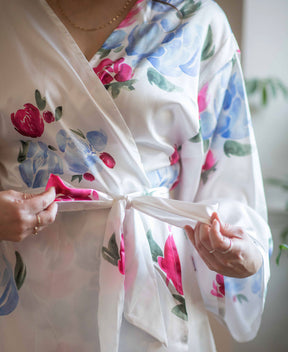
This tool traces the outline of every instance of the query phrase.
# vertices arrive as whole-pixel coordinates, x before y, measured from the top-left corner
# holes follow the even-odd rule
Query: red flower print
[[[200,91],[198,95],[198,103],[199,113],[200,113],[206,109],[208,104],[207,93],[208,87],[208,83],[203,86],[203,87]]]
[[[170,192],[171,191],[177,187],[180,181],[180,177],[178,176],[177,178],[170,188]]]
[[[127,27],[134,23],[136,20],[135,16],[140,12],[142,6],[140,4],[144,1],[142,0],[138,0],[135,5],[137,5],[138,6],[133,6],[132,8],[126,17],[121,23],[118,27],[118,28],[122,28]]]
[[[213,296],[220,297],[225,297],[225,289],[224,276],[219,274],[216,274],[216,283],[214,279],[213,284],[213,290],[212,288],[211,293]]]
[[[132,72],[132,68],[124,62],[124,58],[120,58],[114,62],[107,58],[100,62],[98,66],[93,69],[104,85],[108,84],[115,80],[119,82],[123,82],[127,81],[131,79],[133,75]]]
[[[125,273],[125,253],[124,240],[124,236],[125,235],[121,234],[120,249],[120,259],[118,261],[118,267],[119,271],[123,276]]]
[[[11,115],[11,120],[16,129],[21,135],[34,138],[39,137],[43,134],[44,130],[44,123],[43,119],[40,114],[39,110],[33,105],[28,103],[23,106],[26,108],[18,110],[15,114],[13,112]]]
[[[43,117],[46,123],[50,123],[55,121],[55,118],[52,112],[48,111],[44,111],[43,113]]]
[[[202,165],[202,170],[208,170],[212,168],[215,164],[215,159],[211,150],[209,150],[207,154],[205,162],[203,166]]]
[[[169,159],[170,161],[170,165],[172,165],[178,162],[180,158],[179,153],[177,149],[177,148],[176,144],[174,147],[174,151],[172,155],[171,155]]]
[[[181,266],[177,250],[173,236],[169,235],[165,243],[164,250],[164,258],[158,256],[158,263],[160,267],[166,274],[166,283],[168,287],[169,280],[171,280],[179,294],[183,295],[182,279],[181,274]]]
[[[91,182],[95,180],[95,178],[92,174],[87,172],[88,173],[85,173],[83,174],[83,178],[88,181],[92,181]]]
[[[110,168],[114,168],[114,167],[116,163],[112,156],[109,153],[103,152],[100,154],[100,158],[105,165]]]

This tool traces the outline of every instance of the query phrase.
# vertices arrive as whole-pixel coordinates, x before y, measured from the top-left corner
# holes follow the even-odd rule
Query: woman
[[[207,308],[219,317],[238,341],[245,341],[254,337],[259,327],[269,273],[268,252],[270,233],[265,220],[265,204],[258,160],[239,63],[237,46],[223,13],[213,1],[174,0],[167,2],[147,0],[74,1],[62,0],[1,1],[1,35],[2,57],[0,181],[1,185],[1,256],[0,341],[1,351],[102,351],[179,351],[215,351],[206,312]],[[169,198],[169,189],[173,191],[175,200]]]

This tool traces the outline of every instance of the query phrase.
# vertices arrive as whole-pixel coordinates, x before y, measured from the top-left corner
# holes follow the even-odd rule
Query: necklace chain
[[[64,11],[61,5],[60,0],[57,0],[56,2],[59,10],[61,14],[66,20],[70,25],[79,30],[87,32],[95,31],[103,29],[108,26],[111,25],[117,21],[123,14],[133,0],[126,0],[125,4],[123,6],[114,16],[110,18],[108,22],[102,24],[94,27],[92,28],[86,28],[82,26],[78,25],[71,20]]]

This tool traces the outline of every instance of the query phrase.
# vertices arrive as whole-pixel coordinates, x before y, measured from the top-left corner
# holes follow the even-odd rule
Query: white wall
[[[278,77],[288,86],[288,0],[244,0],[242,43],[243,67],[246,78],[259,77],[257,78]],[[275,261],[280,241],[279,234],[284,227],[288,225],[288,213],[283,211],[285,202],[288,201],[288,193],[266,184],[265,188],[269,214],[269,219],[274,239],[274,251],[271,261],[271,277],[262,324],[258,336],[253,342],[242,344],[233,343],[233,352],[268,352],[272,351],[283,352],[288,352],[288,256],[281,258],[280,267],[276,266]],[[288,177],[288,101],[280,97],[270,103],[266,109],[253,114],[254,128],[261,161],[264,180],[270,177]]]

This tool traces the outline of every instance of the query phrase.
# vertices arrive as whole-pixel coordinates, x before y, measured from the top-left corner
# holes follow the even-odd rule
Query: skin
[[[260,252],[249,236],[239,227],[221,223],[216,212],[211,217],[211,226],[198,222],[195,229],[189,226],[184,227],[189,238],[203,260],[210,269],[223,275],[239,278],[247,277],[256,273],[262,265],[262,257]],[[26,200],[23,193],[12,191],[6,191],[0,192],[0,212],[1,216],[0,227],[0,240],[19,242],[34,234],[34,227],[38,226],[37,215],[39,215],[41,225],[38,232],[55,221],[57,210],[57,205],[54,201],[56,191],[52,188],[47,191],[37,195],[30,195]],[[60,0],[62,8],[73,22],[90,29],[98,24],[106,23],[111,17],[111,9],[115,9],[115,15],[127,0]],[[55,0],[46,0],[50,6],[63,23],[88,60],[94,55],[111,33],[119,24],[137,0],[132,1],[128,9],[117,21],[103,29],[92,32],[79,31],[70,25],[61,16]],[[231,239],[231,250],[227,253],[222,254],[229,248]],[[212,254],[210,250],[215,250]]]
[[[241,227],[221,223],[216,212],[211,215],[211,225],[198,222],[194,230],[190,225],[185,227],[186,233],[201,257],[211,271],[212,270],[223,275],[238,278],[244,278],[255,274],[260,268],[262,264],[262,255],[252,240],[244,231]],[[224,252],[231,248],[228,253]],[[213,250],[213,254],[209,252]]]
[[[35,195],[25,194],[21,192],[17,192],[12,190],[0,192],[0,212],[1,216],[0,227],[0,240],[3,240],[15,242],[19,242],[34,234],[34,227],[39,225],[38,224],[37,214],[39,216],[40,222],[40,227],[38,228],[38,232],[42,230],[47,226],[55,221],[57,210],[57,203],[54,202],[55,196],[55,189],[51,187],[48,191]]]

